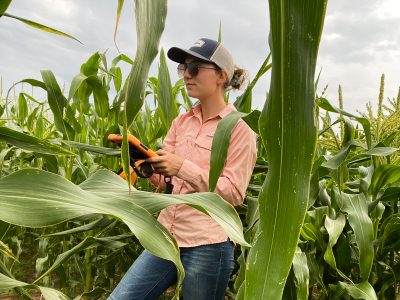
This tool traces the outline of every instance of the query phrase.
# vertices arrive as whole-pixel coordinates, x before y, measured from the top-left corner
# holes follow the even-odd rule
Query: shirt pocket
[[[202,149],[211,151],[213,136],[212,134],[206,134],[208,135],[200,136],[195,140],[196,145]]]

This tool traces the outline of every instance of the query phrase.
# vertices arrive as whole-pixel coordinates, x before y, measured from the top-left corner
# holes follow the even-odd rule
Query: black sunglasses
[[[220,70],[220,68],[214,67],[209,67],[203,66],[199,63],[180,63],[177,68],[178,73],[179,77],[183,77],[186,70],[187,70],[190,76],[193,77],[197,76],[199,71],[199,69],[203,68],[204,69],[209,69]]]

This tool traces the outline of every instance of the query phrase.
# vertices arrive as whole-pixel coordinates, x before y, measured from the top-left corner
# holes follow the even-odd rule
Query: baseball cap
[[[176,62],[180,63],[184,63],[187,56],[192,56],[200,59],[204,61],[216,64],[220,68],[226,71],[228,75],[229,80],[231,80],[233,76],[234,72],[234,65],[232,56],[228,50],[219,42],[211,39],[206,38],[202,38],[197,41],[188,49],[184,49],[176,47],[173,47],[168,50],[167,55],[170,59]]]

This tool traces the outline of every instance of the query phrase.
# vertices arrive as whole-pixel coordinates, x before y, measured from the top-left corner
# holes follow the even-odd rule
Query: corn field
[[[163,299],[178,299],[184,273],[175,239],[156,219],[158,212],[167,206],[180,203],[190,205],[215,219],[235,243],[235,268],[225,295],[227,299],[400,299],[400,129],[400,92],[392,98],[384,99],[384,74],[381,78],[377,112],[368,104],[365,113],[353,114],[343,110],[347,92],[338,87],[339,107],[333,106],[323,91],[319,92],[315,69],[327,5],[327,0],[283,1],[269,0],[271,53],[265,53],[265,60],[242,94],[234,99],[228,92],[225,98],[239,110],[219,124],[212,148],[211,161],[224,162],[231,129],[241,117],[258,135],[258,157],[243,205],[234,208],[213,191],[224,164],[212,164],[209,184],[211,192],[186,195],[169,195],[157,193],[147,180],[139,178],[132,186],[117,175],[122,170],[129,174],[129,156],[126,137],[130,132],[152,149],[158,149],[174,118],[192,107],[194,100],[187,96],[183,79],[172,83],[164,51],[159,49],[167,11],[167,1],[135,0],[137,43],[135,58],[122,54],[112,58],[98,51],[86,59],[70,82],[68,90],[62,88],[51,70],[41,70],[41,78],[23,79],[12,87],[0,88],[0,299],[106,299],[131,264],[144,248],[158,256],[172,261],[178,269],[178,282],[163,295]],[[262,76],[271,76],[271,85],[262,111],[252,110],[252,90]],[[124,136],[121,149],[109,142],[106,136],[118,132]],[[158,63],[158,77],[148,77],[151,63]],[[34,98],[38,90],[47,94],[45,102]],[[5,16],[9,1],[0,4],[0,16]],[[122,63],[132,68],[129,74],[122,74]],[[117,24],[124,1],[118,1]],[[292,22],[299,25],[288,31]]]

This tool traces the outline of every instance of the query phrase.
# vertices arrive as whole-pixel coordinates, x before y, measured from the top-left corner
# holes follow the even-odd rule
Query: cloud
[[[2,76],[5,90],[13,83],[27,77],[41,78],[39,70],[48,69],[53,71],[61,85],[65,82],[68,86],[72,79],[79,71],[80,66],[93,52],[107,50],[109,61],[118,54],[113,39],[117,1],[78,0],[14,0],[9,9],[10,13],[38,21],[73,35],[82,41],[84,45],[68,39],[35,30],[17,21],[6,18],[0,18],[0,54],[3,59],[0,62],[0,76]],[[319,54],[317,70],[323,69],[320,82],[320,90],[329,83],[328,94],[335,104],[337,96],[337,86],[342,83],[348,110],[353,111],[364,106],[366,101],[376,99],[379,92],[379,79],[382,73],[386,74],[386,94],[391,97],[396,96],[399,84],[398,73],[400,66],[400,19],[398,15],[399,5],[397,0],[376,1],[372,0],[335,0],[328,3],[327,14]],[[268,2],[264,0],[241,1],[237,0],[176,0],[168,2],[168,12],[165,29],[160,45],[166,51],[172,46],[190,47],[199,37],[217,38],[220,21],[222,25],[222,41],[233,54],[236,64],[249,70],[250,76],[254,76],[269,52],[268,41],[269,26],[268,11]],[[118,46],[122,53],[134,58],[136,48],[136,32],[134,16],[134,1],[125,1],[117,37]],[[256,86],[253,93],[254,107],[261,109],[269,86],[270,73],[266,73]],[[176,64],[168,62],[173,81],[178,79],[174,71]],[[151,76],[156,76],[158,59],[151,68]],[[129,67],[122,64],[125,77],[129,71]]]

